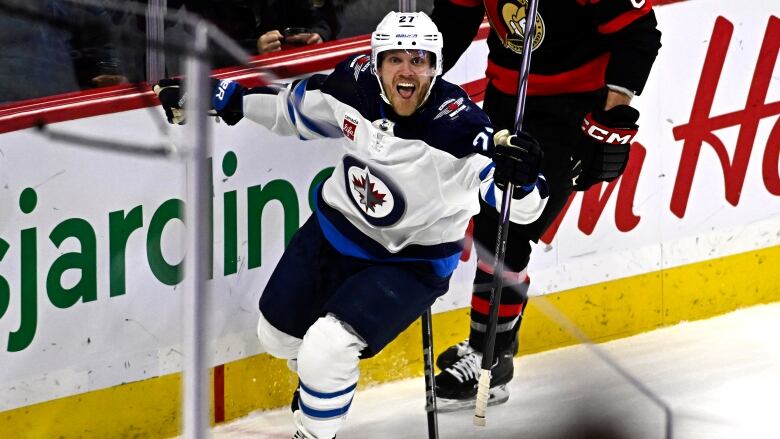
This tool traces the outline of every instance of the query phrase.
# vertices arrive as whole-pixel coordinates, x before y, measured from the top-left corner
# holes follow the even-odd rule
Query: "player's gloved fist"
[[[184,124],[185,120],[185,116],[184,105],[186,100],[181,88],[181,81],[178,79],[170,79],[166,78],[159,81],[153,88],[158,97],[165,112],[168,122],[174,124]]]
[[[597,110],[587,114],[582,123],[582,136],[579,144],[575,145],[572,160],[572,175],[573,189],[579,191],[585,190],[597,183],[603,181],[611,181],[621,175],[625,169],[629,158],[631,143],[638,130],[637,121],[640,113],[633,107],[626,105],[619,105],[607,110]]]
[[[524,131],[513,136],[507,129],[497,132],[494,136],[495,151],[492,158],[495,164],[494,181],[501,190],[505,189],[507,182],[512,182],[515,186],[526,187],[526,193],[533,184],[537,181],[543,156],[543,152],[537,140]],[[523,196],[525,191],[516,191],[517,196]]]
[[[240,121],[243,117],[243,99],[246,89],[237,82],[229,80],[222,80],[212,79],[213,90],[212,97],[212,108],[216,111],[217,115],[229,125],[234,125]]]

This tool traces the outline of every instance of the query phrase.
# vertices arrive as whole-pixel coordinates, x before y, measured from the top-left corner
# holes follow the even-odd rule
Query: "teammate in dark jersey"
[[[304,140],[325,137],[338,138],[344,153],[331,175],[317,190],[316,211],[294,235],[265,287],[259,303],[258,337],[267,353],[286,360],[299,377],[299,396],[293,404],[297,438],[330,439],[337,433],[352,402],[359,376],[358,359],[375,355],[447,291],[451,275],[458,262],[469,219],[479,211],[479,196],[492,200],[501,197],[503,185],[510,181],[517,185],[510,220],[527,224],[540,216],[547,199],[544,178],[538,174],[542,154],[538,143],[524,132],[513,137],[506,129],[495,133],[486,114],[457,86],[437,78],[442,73],[441,36],[430,18],[422,13],[389,13],[372,34],[372,55],[353,56],[338,65],[330,75],[316,75],[292,82],[283,89],[267,87],[247,89],[232,81],[222,81],[216,88],[212,104],[217,113],[231,126],[246,117],[278,134],[298,136]],[[155,88],[171,122],[181,122],[180,98],[176,84],[162,82]]]
[[[527,300],[527,293],[530,281],[526,273],[531,251],[530,241],[536,242],[562,209],[573,190],[584,190],[601,181],[611,181],[622,173],[627,163],[631,139],[637,128],[638,112],[628,105],[633,97],[641,93],[660,46],[660,35],[650,0],[539,0],[523,128],[539,140],[545,152],[542,168],[550,186],[550,200],[540,218],[528,225],[510,224],[505,262],[507,279],[502,290],[495,348],[498,364],[493,367],[490,404],[504,402],[508,397],[505,384],[514,376],[512,358],[517,352],[518,332]],[[488,81],[483,108],[497,128],[513,129],[527,0],[435,0],[432,18],[444,36],[444,72],[451,68],[471,43],[486,14],[492,31],[487,40],[489,50],[486,74]],[[497,220],[496,210],[484,202],[480,213],[474,217],[474,235],[479,259],[472,298],[470,334],[468,339],[444,351],[436,360],[442,372],[435,378],[441,407],[455,409],[473,405],[487,323]]]

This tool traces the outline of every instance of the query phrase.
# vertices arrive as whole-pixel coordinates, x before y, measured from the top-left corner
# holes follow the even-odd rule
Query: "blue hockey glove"
[[[240,121],[243,117],[243,99],[246,89],[237,82],[228,80],[222,80],[220,81],[214,80],[214,91],[212,97],[212,107],[223,120],[229,125],[234,125]]]
[[[518,191],[518,196],[527,193],[537,181],[543,157],[543,152],[537,140],[524,131],[513,136],[507,129],[497,132],[494,136],[494,143],[495,147],[493,158],[495,164],[494,181],[501,190],[505,189],[507,182],[512,182],[515,186],[522,187],[525,191]]]

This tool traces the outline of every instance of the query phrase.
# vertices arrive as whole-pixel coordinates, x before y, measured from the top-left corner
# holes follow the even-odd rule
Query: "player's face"
[[[434,73],[432,62],[432,56],[429,52],[418,50],[393,50],[385,52],[379,67],[379,73],[385,93],[395,112],[402,116],[410,116],[422,104],[431,83]]]

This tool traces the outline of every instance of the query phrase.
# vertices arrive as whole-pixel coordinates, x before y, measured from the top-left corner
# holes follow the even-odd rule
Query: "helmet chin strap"
[[[374,77],[375,76],[378,82],[380,89],[380,96],[385,103],[392,106],[392,105],[387,97],[385,92],[384,89],[382,81],[378,73],[375,73]]]

